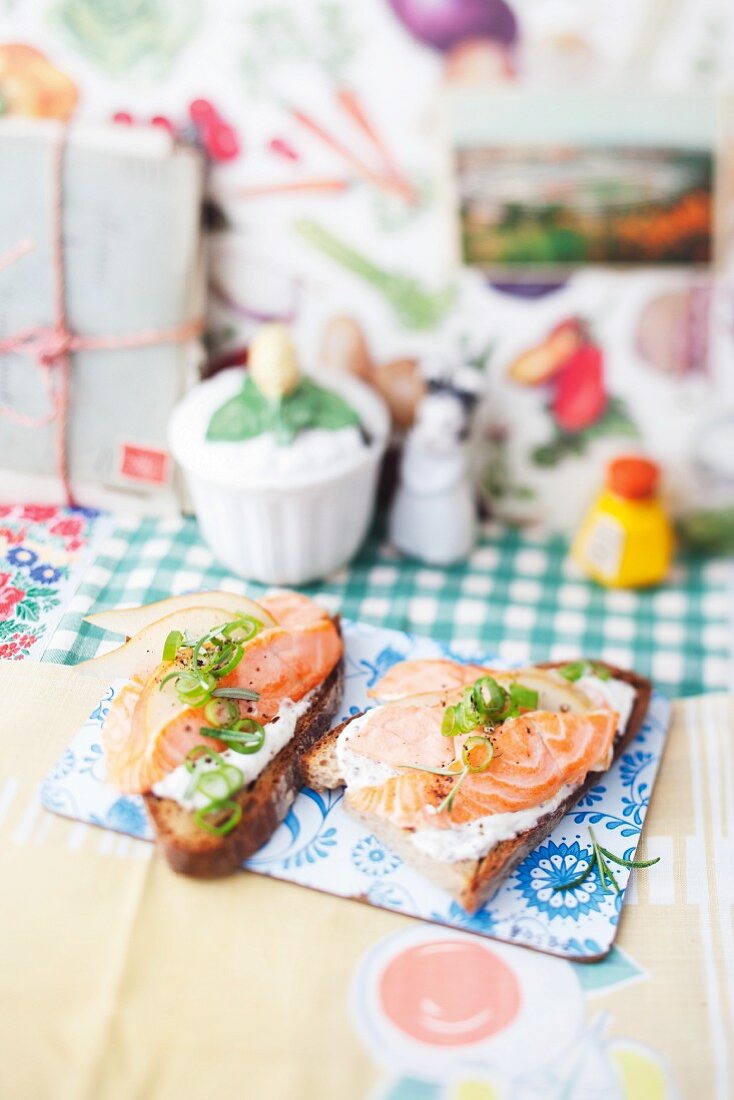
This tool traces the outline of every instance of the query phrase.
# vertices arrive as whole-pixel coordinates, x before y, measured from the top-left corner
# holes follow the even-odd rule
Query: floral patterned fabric
[[[98,513],[93,510],[29,504],[25,505],[0,505],[0,659],[17,659],[41,654],[80,577],[89,549]]]

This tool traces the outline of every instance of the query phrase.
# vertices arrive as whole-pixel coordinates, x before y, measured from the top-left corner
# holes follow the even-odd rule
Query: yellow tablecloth
[[[539,1082],[561,1082],[549,1095],[583,1096],[590,1074],[603,1097],[728,1096],[734,1068],[734,700],[715,695],[679,704],[645,829],[646,850],[664,857],[652,871],[638,876],[623,918],[618,950],[607,963],[582,966],[456,933],[247,873],[213,883],[196,883],[173,875],[149,845],[52,816],[38,805],[37,786],[101,695],[99,683],[67,667],[0,662],[3,714],[0,735],[0,1095],[15,1100],[184,1097],[355,1098],[379,1087],[392,1098],[444,1096],[464,1100],[538,1095]],[[481,1046],[464,1049],[455,1037],[427,1048],[420,1038],[420,1014],[435,1011],[413,984],[390,1002],[382,977],[390,960],[448,939],[487,946],[515,976],[520,994],[511,1023]],[[544,1014],[569,1020],[569,1033],[549,1052],[543,1050]],[[467,974],[447,966],[444,989],[476,997]],[[520,1039],[528,1057],[516,1056]]]

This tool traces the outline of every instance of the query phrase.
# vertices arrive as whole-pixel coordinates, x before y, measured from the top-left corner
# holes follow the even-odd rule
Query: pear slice
[[[231,610],[212,607],[199,607],[178,611],[148,624],[122,645],[110,652],[81,663],[77,666],[82,673],[104,677],[110,682],[119,677],[130,678],[134,675],[141,679],[148,679],[161,662],[165,640],[171,631],[177,630],[194,638],[198,638],[214,628],[232,621],[233,615]]]
[[[595,709],[593,701],[584,692],[575,685],[567,681],[556,672],[549,669],[530,668],[491,673],[506,690],[514,681],[539,693],[539,709],[556,712],[562,709],[572,712],[580,712]]]
[[[558,713],[562,709],[571,712],[581,712],[595,709],[593,703],[587,695],[576,686],[564,680],[559,674],[547,669],[530,668],[513,670],[495,670],[487,668],[485,674],[492,676],[503,688],[508,689],[513,682],[517,682],[530,689],[539,692],[539,709]],[[418,706],[453,705],[460,701],[465,689],[460,686],[441,692],[426,693],[393,699],[383,705],[392,706]]]
[[[228,612],[230,619],[239,615],[249,615],[260,620],[266,627],[275,625],[273,618],[263,607],[242,595],[217,591],[208,591],[170,597],[150,604],[137,607],[104,611],[86,616],[85,621],[102,629],[131,638],[158,620],[176,613],[186,613],[198,608],[217,608]]]

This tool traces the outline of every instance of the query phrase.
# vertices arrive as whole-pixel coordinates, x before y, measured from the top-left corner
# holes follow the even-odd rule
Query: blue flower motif
[[[381,879],[374,879],[369,885],[367,892],[367,898],[372,904],[387,909],[411,911],[415,912],[417,908],[416,901],[406,888],[394,882]]]
[[[57,781],[64,778],[72,772],[75,762],[75,757],[72,749],[68,748],[64,751],[61,757],[47,777],[46,782]]]
[[[394,665],[405,658],[405,654],[398,651],[390,646],[385,646],[377,655],[375,659],[374,664],[365,659],[360,660],[360,664],[368,671],[369,675],[367,686],[369,688],[373,687],[378,680]]]
[[[643,820],[643,812],[648,804],[649,798],[644,796],[648,786],[644,783],[639,789],[640,800],[630,799],[625,796],[622,797],[623,813],[624,818],[631,818],[633,822],[641,828]],[[628,832],[621,835],[630,835]]]
[[[114,688],[110,686],[105,695],[97,706],[90,715],[90,721],[96,721],[103,723],[106,718],[109,711],[112,700],[115,694]]]
[[[307,864],[313,864],[320,860],[328,857],[337,845],[338,834],[336,827],[329,827],[315,836],[301,849],[283,859],[282,864],[283,869],[294,867],[298,868]]]
[[[21,546],[16,546],[7,551],[6,555],[7,561],[14,565],[27,568],[31,566],[37,561],[38,555],[33,551],[28,548]]]
[[[31,578],[41,584],[52,584],[59,580],[63,571],[48,564],[44,565],[42,564],[32,569],[30,573]]]
[[[389,874],[402,864],[402,860],[396,854],[385,848],[374,835],[369,835],[358,842],[352,850],[352,861],[355,867],[365,874],[377,877],[382,877]]]
[[[431,915],[431,919],[440,923],[447,924],[483,934],[490,935],[495,932],[500,922],[496,918],[491,909],[486,906],[472,915],[468,914],[457,901],[452,900],[447,913],[441,913],[434,911]]]
[[[95,742],[89,745],[87,754],[78,762],[77,767],[80,774],[88,773],[92,778],[99,782],[104,782],[106,778],[105,762],[103,748],[100,743]]]
[[[577,919],[591,912],[601,911],[605,896],[594,873],[581,885],[572,889],[557,889],[571,882],[585,872],[591,852],[580,848],[578,841],[569,846],[564,842],[557,844],[550,840],[527,857],[516,871],[517,885],[529,908],[538,910],[552,920],[557,917]]]
[[[572,937],[567,940],[561,945],[566,953],[574,955],[581,958],[598,955],[603,953],[603,948],[597,941],[592,938],[583,939],[583,943],[577,939]],[[583,969],[588,970],[585,966]]]
[[[578,807],[590,807],[597,803],[602,801],[603,797],[606,792],[606,787],[600,785],[592,788],[580,799],[577,804]]]
[[[639,751],[627,753],[623,756],[620,762],[620,775],[622,782],[625,787],[632,787],[639,774],[654,758],[652,753]]]
[[[137,837],[145,837],[147,830],[147,822],[141,799],[122,797],[112,804],[105,817],[104,824],[110,828]]]

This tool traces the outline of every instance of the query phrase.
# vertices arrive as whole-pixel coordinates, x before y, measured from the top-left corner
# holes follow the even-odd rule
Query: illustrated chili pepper
[[[592,344],[587,344],[572,354],[555,380],[555,390],[552,401],[552,412],[557,424],[566,432],[579,432],[589,427],[600,419],[607,407],[608,397],[604,382],[603,355],[600,348]]]

